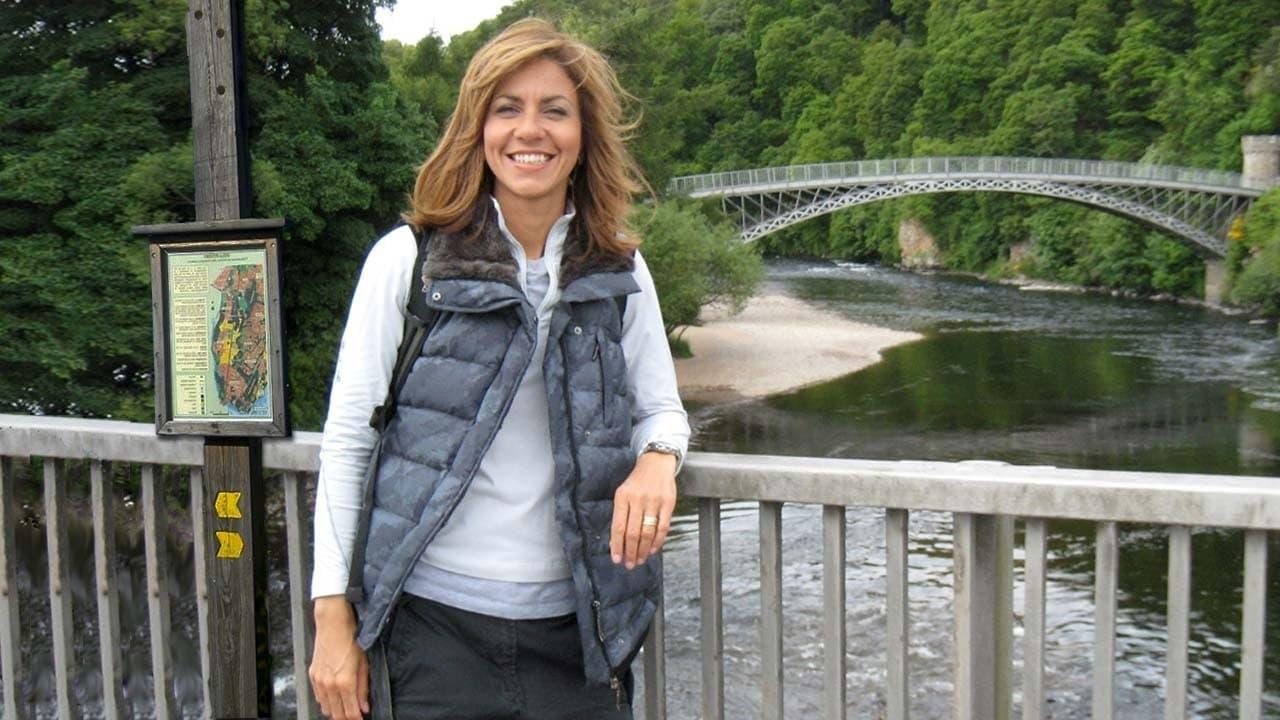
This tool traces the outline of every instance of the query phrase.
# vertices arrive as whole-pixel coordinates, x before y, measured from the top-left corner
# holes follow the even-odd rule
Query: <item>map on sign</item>
[[[270,419],[269,326],[266,280],[266,250],[254,249],[173,253],[169,256],[170,345],[169,354],[173,416],[180,419]]]

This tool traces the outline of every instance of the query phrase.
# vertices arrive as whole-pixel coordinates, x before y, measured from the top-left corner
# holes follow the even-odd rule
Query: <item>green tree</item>
[[[660,301],[665,326],[669,336],[683,326],[697,325],[700,310],[709,303],[727,304],[734,313],[741,310],[763,276],[763,264],[756,251],[742,242],[736,230],[725,222],[711,222],[697,205],[668,200],[655,206],[639,205],[633,212],[631,222],[643,239],[641,250],[653,277]]]
[[[1168,37],[1151,17],[1133,12],[1119,33],[1119,46],[1110,56],[1103,77],[1106,97],[1110,106],[1109,127],[1105,130],[1104,157],[1130,159],[1142,156],[1148,146],[1161,132],[1162,126],[1152,115],[1152,110],[1168,79],[1168,70],[1175,62],[1174,52],[1167,47]]]
[[[184,22],[187,5],[179,0],[93,2],[74,0],[64,3],[0,3],[0,54],[6,71],[0,79],[0,223],[7,237],[0,248],[0,363],[0,401],[38,411],[147,419],[151,416],[151,321],[145,244],[128,234],[131,224],[193,220],[190,122]],[[413,174],[434,135],[431,118],[407,104],[388,82],[372,10],[382,2],[247,0],[245,21],[250,147],[257,214],[286,216],[295,224],[284,245],[284,283],[294,423],[301,428],[319,426],[342,318],[364,247],[397,216]]]
[[[430,117],[436,127],[443,127],[455,102],[458,81],[456,69],[449,66],[444,51],[444,44],[438,35],[432,34],[423,38],[415,45],[405,45],[397,40],[386,41],[383,46],[383,58],[389,70],[391,81],[400,95],[422,113]]]
[[[1259,307],[1272,316],[1280,315],[1280,189],[1271,189],[1251,206],[1244,219],[1242,245],[1245,251],[1241,270],[1231,281],[1231,297],[1234,302]]]
[[[88,72],[63,59],[38,76],[40,82],[1,81],[0,122],[7,135],[0,162],[0,219],[6,237],[0,251],[0,398],[17,409],[56,413],[104,413],[116,410],[138,416],[151,400],[134,380],[149,366],[151,337],[147,262],[144,243],[129,237],[118,210],[132,201],[121,181],[130,173],[134,161],[164,149],[166,139],[149,106],[115,83],[94,89]],[[128,389],[123,398],[116,398],[118,386]],[[22,142],[8,142],[9,137],[22,137]]]
[[[886,24],[862,53],[862,72],[847,75],[835,99],[837,114],[842,121],[851,125],[852,133],[864,146],[864,156],[870,158],[885,158],[905,155],[908,149],[902,146],[900,139],[919,94],[920,81],[925,70],[927,55],[910,39],[899,39],[892,26]]]

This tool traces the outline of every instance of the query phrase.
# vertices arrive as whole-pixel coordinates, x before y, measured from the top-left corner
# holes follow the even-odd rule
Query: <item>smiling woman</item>
[[[419,171],[405,225],[377,241],[364,265],[343,336],[324,434],[316,505],[314,598],[317,633],[310,678],[324,713],[347,720],[370,713],[376,718],[631,718],[632,664],[660,598],[661,556],[676,498],[675,474],[688,444],[689,426],[681,405],[653,281],[626,223],[632,193],[646,185],[622,140],[621,87],[601,54],[540,20],[527,19],[511,25],[478,52],[467,68],[448,127]]]

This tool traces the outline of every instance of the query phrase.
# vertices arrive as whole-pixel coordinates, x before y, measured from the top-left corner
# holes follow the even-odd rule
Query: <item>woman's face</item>
[[[487,164],[495,179],[494,195],[505,208],[523,202],[545,202],[559,209],[563,208],[569,175],[578,162],[581,152],[582,129],[577,90],[565,70],[552,60],[541,58],[527,63],[503,80],[498,86],[487,112],[483,132],[484,151]]]

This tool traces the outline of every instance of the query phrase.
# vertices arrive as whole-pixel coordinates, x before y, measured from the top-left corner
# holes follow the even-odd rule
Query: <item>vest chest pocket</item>
[[[628,423],[621,422],[630,417],[630,404],[627,389],[626,365],[620,342],[611,338],[603,328],[596,328],[594,346],[592,356],[599,378],[600,396],[600,410],[603,423],[609,429]]]
[[[630,400],[627,389],[626,365],[620,343],[607,329],[598,325],[584,323],[571,325],[565,332],[562,345],[566,362],[566,369],[572,388],[573,417],[576,425],[587,432],[592,444],[612,441],[607,439],[621,429],[630,430]]]

